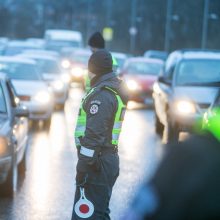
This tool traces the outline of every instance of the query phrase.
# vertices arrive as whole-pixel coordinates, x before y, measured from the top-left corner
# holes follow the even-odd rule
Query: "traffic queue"
[[[71,83],[77,83],[84,89],[88,72],[87,64],[92,51],[82,47],[82,38],[81,33],[72,31],[46,30],[44,39],[32,38],[24,40],[8,40],[0,41],[1,46],[0,67],[0,121],[1,125],[0,134],[0,187],[7,195],[12,196],[17,184],[18,174],[25,175],[25,154],[27,147],[29,130],[31,126],[49,131],[50,129],[52,115],[55,110],[64,111]],[[220,51],[178,50],[170,54],[167,59],[161,57],[151,51],[140,57],[134,57],[128,54],[116,52],[111,53],[118,60],[116,74],[124,80],[130,100],[141,103],[154,110],[155,116],[155,132],[164,139],[166,143],[179,140],[181,132],[192,132],[195,124],[199,126],[204,113],[208,111],[215,104],[220,86],[219,79]]]

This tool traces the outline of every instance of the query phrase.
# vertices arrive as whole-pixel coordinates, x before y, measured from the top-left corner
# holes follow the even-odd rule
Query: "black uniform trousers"
[[[85,195],[87,199],[93,203],[94,207],[94,212],[92,216],[85,219],[92,220],[110,220],[110,215],[109,203],[112,193],[112,189],[119,174],[119,157],[117,152],[104,152],[99,156],[100,162],[100,170],[96,171],[89,166],[88,165],[87,171],[88,177],[86,182],[84,186]],[[80,187],[76,185],[76,190],[75,194],[74,207],[76,203],[80,198]],[[73,206],[72,220],[78,220],[83,219],[78,216],[75,212]],[[77,176],[80,171],[77,171]]]

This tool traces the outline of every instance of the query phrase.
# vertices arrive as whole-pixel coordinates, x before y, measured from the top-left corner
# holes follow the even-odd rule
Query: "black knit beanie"
[[[92,54],[90,58],[89,57],[88,66],[88,70],[92,73],[98,76],[103,75],[109,73],[113,71],[112,68],[112,57],[110,53],[106,50],[102,49],[103,50],[99,50]]]
[[[88,41],[88,45],[95,48],[104,49],[105,47],[105,42],[103,37],[100,32],[95,32],[90,38]]]

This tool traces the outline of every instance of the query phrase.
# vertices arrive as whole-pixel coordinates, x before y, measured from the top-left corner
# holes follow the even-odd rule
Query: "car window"
[[[71,59],[73,62],[77,62],[87,65],[90,55],[88,54],[84,55],[80,54],[75,53],[77,54],[73,54],[71,57]]]
[[[141,61],[139,62],[129,62],[126,67],[126,72],[130,74],[134,74],[151,75],[159,75],[159,73],[163,65],[159,63],[142,62]]]
[[[7,113],[6,102],[5,103],[5,98],[3,90],[2,85],[0,85],[0,113]]]
[[[199,84],[215,82],[219,82],[220,80],[220,60],[213,60],[209,59],[205,60],[206,59],[202,59],[200,60],[186,60],[181,62],[177,70],[176,75],[176,84],[179,85],[183,85],[192,84],[194,83]]]
[[[11,106],[14,107],[16,107],[18,103],[18,100],[20,99],[17,98],[15,90],[12,84],[13,83],[7,82],[6,84],[10,97]]]
[[[60,73],[61,71],[60,67],[56,61],[52,60],[39,59],[35,59],[37,63],[38,67],[39,65],[40,72],[47,73]]]
[[[5,62],[0,61],[0,71],[6,73],[7,75],[10,79],[23,80],[41,80],[40,76],[35,66],[35,65],[30,64],[26,64],[17,62]]]

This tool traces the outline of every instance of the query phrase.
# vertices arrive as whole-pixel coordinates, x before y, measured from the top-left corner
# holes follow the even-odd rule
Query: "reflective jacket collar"
[[[101,76],[97,77],[94,77],[91,81],[91,85],[92,87],[96,87],[101,83],[104,81],[108,80],[112,78],[115,78],[116,76],[117,75],[113,72],[110,73],[106,74],[105,74]]]

